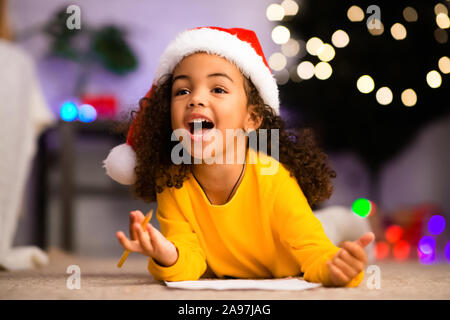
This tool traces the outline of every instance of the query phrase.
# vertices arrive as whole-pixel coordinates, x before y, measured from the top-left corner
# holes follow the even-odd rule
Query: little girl
[[[279,113],[278,89],[255,33],[250,30],[236,28],[202,27],[182,32],[167,48],[161,58],[151,90],[140,102],[140,107],[128,131],[127,143],[113,148],[105,162],[107,173],[119,183],[132,184],[135,195],[145,201],[158,203],[157,217],[161,227],[161,233],[149,223],[144,230],[140,225],[145,216],[139,211],[132,211],[130,217],[130,240],[121,232],[116,233],[118,240],[125,249],[149,256],[148,270],[156,280],[176,281],[196,280],[203,276],[216,276],[220,278],[277,278],[302,275],[306,281],[321,283],[326,286],[358,286],[362,280],[367,259],[364,247],[374,239],[373,233],[367,233],[358,240],[344,242],[341,248],[337,247],[328,239],[320,222],[314,215],[310,207],[330,197],[332,190],[331,179],[336,175],[327,163],[326,156],[315,144],[311,132],[305,130],[302,134],[289,133]],[[180,140],[190,161],[176,162]],[[245,133],[226,140],[227,130]],[[248,147],[252,137],[257,139],[256,149]],[[264,173],[268,163],[275,168],[270,174]],[[239,148],[243,148],[244,159],[239,160]],[[260,152],[264,137],[267,149]],[[211,132],[222,133],[210,140]],[[271,156],[272,151],[280,155],[278,160]],[[181,137],[172,133],[181,131],[186,133]],[[224,161],[210,162],[213,156]],[[209,157],[205,154],[207,149],[212,151]],[[276,144],[270,143],[275,136]],[[268,136],[258,134],[264,131]]]

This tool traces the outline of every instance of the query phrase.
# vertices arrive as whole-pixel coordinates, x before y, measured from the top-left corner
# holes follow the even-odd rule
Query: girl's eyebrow
[[[234,82],[231,77],[224,73],[212,73],[214,74],[210,74],[206,77],[219,77],[217,76],[225,77],[231,81],[232,82]],[[172,83],[179,79],[192,79],[187,75],[181,75],[174,77]]]

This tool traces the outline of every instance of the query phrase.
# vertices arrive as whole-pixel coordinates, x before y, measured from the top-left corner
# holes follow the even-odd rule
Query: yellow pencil
[[[141,225],[145,232],[146,228],[146,226],[152,218],[153,210],[152,208],[147,214],[144,219]],[[130,252],[129,250],[125,250],[118,264],[117,265],[118,268],[122,267]]]

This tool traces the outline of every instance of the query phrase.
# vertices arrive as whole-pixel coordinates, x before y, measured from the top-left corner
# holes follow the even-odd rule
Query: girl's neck
[[[243,159],[239,159],[235,151],[234,161],[228,164],[224,158],[223,164],[217,163],[208,164],[204,163],[200,164],[193,164],[191,169],[195,177],[201,185],[206,193],[218,196],[222,194],[228,196],[230,193],[233,187],[237,182],[234,193],[239,184],[238,179],[242,182],[243,174],[243,168],[245,168],[245,158],[248,151],[246,147]]]

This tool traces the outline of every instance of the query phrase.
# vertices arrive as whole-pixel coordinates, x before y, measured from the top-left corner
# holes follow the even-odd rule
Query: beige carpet
[[[119,257],[115,259],[92,258],[73,256],[56,249],[49,250],[50,265],[42,269],[37,270],[8,272],[0,270],[0,299],[170,299],[174,300],[185,299],[195,300],[200,299],[248,300],[259,299],[265,300],[318,299],[450,299],[450,265],[446,264],[430,265],[422,265],[417,262],[407,262],[401,263],[390,261],[377,263],[381,272],[381,289],[369,289],[367,285],[368,274],[358,288],[326,288],[322,287],[303,291],[280,291],[234,290],[223,291],[207,290],[190,291],[179,289],[170,289],[160,282],[154,281],[146,269],[146,261],[144,257],[130,256],[124,266],[120,269],[116,267]],[[66,282],[69,276],[66,272],[69,265],[79,265],[81,272],[81,288],[70,290],[66,287]]]

